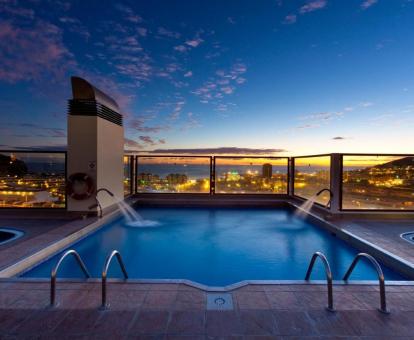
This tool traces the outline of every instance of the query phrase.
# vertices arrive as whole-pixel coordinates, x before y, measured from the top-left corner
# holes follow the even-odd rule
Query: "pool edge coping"
[[[92,222],[84,227],[30,255],[4,268],[0,272],[0,282],[5,280],[34,281],[49,280],[41,278],[38,279],[17,277],[15,276],[25,272],[56,254],[63,249],[97,231],[111,221],[115,220],[121,212],[117,209]],[[414,265],[408,261],[342,228],[324,219],[313,212],[307,212],[306,219],[312,219],[327,232],[334,232],[339,238],[353,247],[358,251],[366,251],[364,248],[374,252],[376,257],[387,266],[399,273],[404,273],[407,277],[414,278]],[[204,290],[221,291],[233,290],[249,284],[290,284],[298,282],[300,284],[317,282],[319,280],[311,280],[307,281],[297,280],[245,280],[234,283],[230,285],[219,287],[206,285],[193,281],[185,279],[129,279],[122,282],[130,282],[137,281],[141,283],[180,283]],[[352,283],[359,282],[370,282],[372,285],[377,280],[352,280]],[[296,209],[299,208],[294,202],[287,201],[286,204]],[[408,280],[402,281],[387,281],[387,283],[391,282],[414,283]]]
[[[39,264],[60,251],[74,243],[79,241],[83,238],[103,227],[107,223],[117,218],[120,213],[118,209],[105,215],[101,218],[90,223],[78,230],[64,237],[25,257],[20,259],[8,266],[0,270],[0,279],[10,279],[22,273]]]

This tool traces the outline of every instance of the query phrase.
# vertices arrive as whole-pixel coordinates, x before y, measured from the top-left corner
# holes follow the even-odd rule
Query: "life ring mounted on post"
[[[76,200],[84,200],[92,196],[95,190],[94,180],[88,175],[84,173],[74,173],[68,177],[67,182],[67,195]]]

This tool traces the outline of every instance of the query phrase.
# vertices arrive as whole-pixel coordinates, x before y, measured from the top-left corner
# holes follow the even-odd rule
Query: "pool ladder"
[[[366,253],[358,253],[355,257],[345,274],[343,280],[348,283],[349,278],[360,259],[364,258],[368,259],[376,271],[378,276],[380,291],[380,308],[377,309],[382,313],[389,314],[386,304],[385,281],[383,272],[380,265],[374,257]],[[315,263],[318,258],[322,261],[325,270],[327,285],[328,301],[327,310],[331,312],[335,312],[333,294],[333,278],[329,263],[325,255],[321,252],[315,252],[312,256],[308,269],[305,276],[305,280],[309,281]],[[58,270],[64,259],[70,255],[74,256],[77,262],[84,274],[86,278],[90,278],[91,276],[80,256],[75,250],[72,249],[65,252],[60,258],[56,265],[51,272],[51,277],[50,306],[55,308],[58,304],[56,301],[56,279]],[[106,259],[102,272],[101,283],[102,303],[100,309],[104,310],[110,307],[107,301],[107,276],[108,270],[113,258],[116,257],[124,277],[124,279],[128,279],[128,275],[123,261],[121,255],[118,250],[113,250]]]
[[[377,309],[382,313],[389,314],[386,304],[385,281],[383,272],[380,265],[374,257],[366,253],[360,253],[355,256],[350,266],[344,275],[343,280],[348,283],[348,280],[358,262],[363,258],[367,258],[376,271],[378,276],[380,291],[380,308]],[[319,252],[315,252],[312,257],[305,277],[305,281],[309,281],[316,259],[320,258],[324,265],[325,269],[327,284],[328,301],[327,310],[334,312],[335,310],[333,300],[333,282],[332,273],[330,268],[329,263],[326,257],[323,253]]]
[[[50,307],[56,307],[59,305],[56,301],[56,279],[58,270],[60,266],[64,259],[70,255],[74,256],[77,262],[80,267],[86,278],[90,278],[91,276],[86,266],[82,260],[80,256],[75,250],[72,249],[65,252],[60,258],[55,267],[51,270],[50,293]],[[107,301],[107,276],[108,270],[113,258],[116,257],[124,277],[124,279],[128,279],[128,275],[123,261],[121,255],[118,250],[113,250],[106,259],[102,272],[101,282],[102,282],[101,290],[102,294],[102,303],[100,309],[105,309],[109,308],[109,304]]]

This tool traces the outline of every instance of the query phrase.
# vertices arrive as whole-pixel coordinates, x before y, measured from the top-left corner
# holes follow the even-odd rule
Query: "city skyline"
[[[126,148],[140,152],[153,151],[158,154],[239,154],[283,156],[338,152],[410,153],[414,138],[412,134],[414,106],[413,94],[414,44],[412,39],[414,4],[411,0],[346,0],[263,1],[258,4],[250,1],[206,1],[193,3],[174,1],[155,1],[148,3],[125,1],[112,2],[103,7],[97,2],[64,1],[28,2],[4,0],[0,5],[0,148],[64,149],[66,145],[66,108],[70,93],[70,75],[82,76],[117,100],[124,115]]]

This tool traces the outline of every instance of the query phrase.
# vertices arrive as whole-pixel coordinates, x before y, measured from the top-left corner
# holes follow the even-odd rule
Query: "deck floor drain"
[[[232,295],[229,293],[207,293],[207,310],[233,310],[233,304]]]

